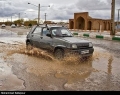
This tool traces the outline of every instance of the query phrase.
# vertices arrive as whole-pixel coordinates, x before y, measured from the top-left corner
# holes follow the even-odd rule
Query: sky
[[[109,19],[111,18],[111,1],[113,0],[0,0],[0,20],[4,21],[8,19],[10,21],[12,16],[12,19],[18,19],[19,17],[18,13],[19,14],[20,12],[20,16],[21,18],[32,19],[38,18],[38,4],[40,4],[40,19],[44,20],[45,18],[45,13],[47,14],[46,17],[47,20],[53,20],[68,21],[70,19],[74,18],[74,13],[81,12],[89,12],[89,15],[94,18]],[[114,0],[116,1],[115,12],[115,18],[117,21],[118,14],[118,10],[116,9],[120,9],[120,0]],[[30,3],[32,4],[28,4],[28,2]],[[50,6],[50,7],[47,6],[51,5]]]

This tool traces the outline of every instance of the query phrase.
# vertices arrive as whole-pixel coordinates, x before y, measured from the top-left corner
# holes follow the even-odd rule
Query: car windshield
[[[52,28],[51,32],[52,30],[52,35],[56,37],[72,37],[73,35],[72,34],[68,29],[60,27],[55,27],[57,28]]]

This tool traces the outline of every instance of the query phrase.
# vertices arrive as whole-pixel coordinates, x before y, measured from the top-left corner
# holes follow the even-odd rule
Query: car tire
[[[28,42],[26,45],[26,49],[28,50],[32,50],[33,49],[32,45]]]
[[[62,60],[64,57],[64,51],[61,49],[56,49],[54,53],[55,58],[59,60]]]

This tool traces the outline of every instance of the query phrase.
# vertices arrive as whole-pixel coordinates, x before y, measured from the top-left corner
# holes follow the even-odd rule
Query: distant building
[[[51,21],[44,21],[45,24],[57,24],[55,22]]]
[[[89,30],[100,30],[100,25],[101,27],[101,29],[104,30],[110,30],[111,23],[111,19],[102,19],[94,18],[90,17],[88,12],[83,12],[79,13],[74,13],[74,19],[69,19],[69,27],[70,29],[74,29]]]

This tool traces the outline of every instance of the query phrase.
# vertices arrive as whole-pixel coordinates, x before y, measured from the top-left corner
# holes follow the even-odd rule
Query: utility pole
[[[114,23],[115,15],[115,0],[112,0],[111,7],[111,30],[110,35],[115,35],[115,21]]]
[[[19,14],[19,21],[20,19],[20,12]]]
[[[119,13],[120,9],[118,9],[118,17],[117,26],[117,30],[119,27]]]
[[[11,17],[11,24],[12,22],[12,15]]]
[[[19,27],[20,25],[20,12],[19,14]]]
[[[38,4],[38,24],[40,24],[40,4]]]
[[[46,21],[46,16],[47,16],[45,12],[45,23]]]
[[[37,5],[39,6],[34,5],[35,4],[27,3],[35,6],[38,7],[38,24],[40,24],[40,7],[51,7],[49,6],[40,6],[40,4]]]

